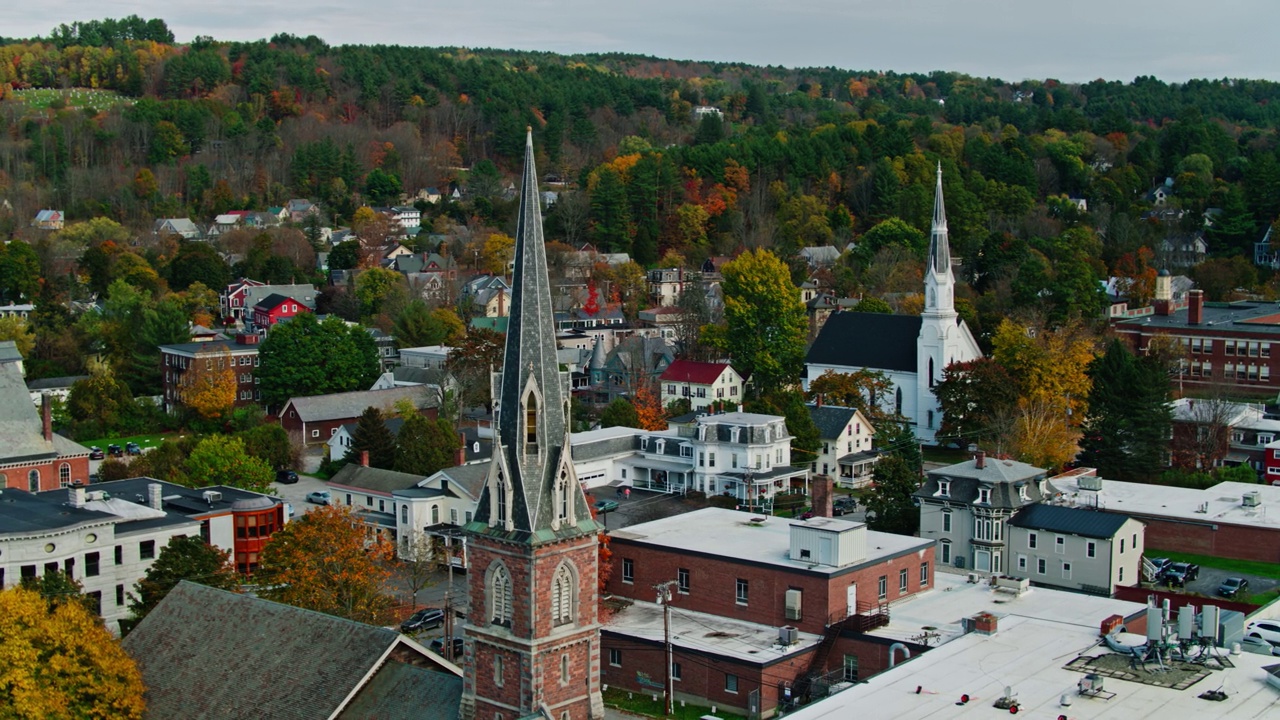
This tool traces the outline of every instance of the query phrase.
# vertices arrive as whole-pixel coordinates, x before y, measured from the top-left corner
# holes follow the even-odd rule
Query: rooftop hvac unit
[[[214,503],[222,501],[222,493],[218,491],[207,490],[202,493],[202,498],[210,505]]]
[[[802,620],[802,591],[797,589],[787,589],[785,596],[785,606],[786,618],[789,620]]]
[[[1081,490],[1100,491],[1102,490],[1102,478],[1095,475],[1087,475],[1079,478],[1078,485]]]
[[[1257,507],[1262,503],[1261,494],[1257,491],[1251,491],[1243,494],[1242,505],[1245,507]]]
[[[783,626],[779,628],[779,643],[783,645],[792,645],[798,642],[798,631],[796,627],[792,626]]]

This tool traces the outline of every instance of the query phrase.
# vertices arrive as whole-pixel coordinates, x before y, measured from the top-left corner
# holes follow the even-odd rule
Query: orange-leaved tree
[[[388,620],[392,599],[384,590],[395,548],[380,537],[368,535],[354,510],[345,506],[326,506],[312,511],[276,532],[264,547],[257,576],[267,589],[260,594],[267,599],[371,624],[383,624]]]
[[[95,615],[79,602],[49,601],[34,590],[17,587],[0,592],[0,663],[5,669],[0,678],[0,716],[23,718],[141,718],[145,710],[144,687],[137,665]]]
[[[633,398],[633,403],[636,410],[639,428],[647,430],[666,430],[668,426],[666,418],[666,413],[651,385],[643,382],[637,389]]]

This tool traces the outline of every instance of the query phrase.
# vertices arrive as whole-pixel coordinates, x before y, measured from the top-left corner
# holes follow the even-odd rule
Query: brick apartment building
[[[183,396],[205,378],[229,368],[234,372],[236,381],[236,400],[234,404],[238,407],[252,404],[261,398],[254,374],[259,364],[258,351],[259,335],[247,333],[239,335],[233,340],[221,340],[160,346],[164,388],[164,402],[166,409],[172,410],[183,403]]]
[[[654,588],[662,583],[673,582],[673,614],[691,629],[676,639],[675,659],[694,675],[675,690],[681,696],[768,716],[787,700],[787,693],[804,694],[811,682],[851,662],[869,673],[887,666],[889,643],[862,634],[889,621],[890,604],[932,587],[934,551],[932,540],[869,531],[864,524],[824,516],[796,522],[716,507],[616,530],[611,537],[612,570],[605,590],[632,602],[604,627],[605,683],[638,691],[650,690],[652,679],[665,677],[662,654],[646,651],[662,639],[653,635]],[[716,630],[755,650],[747,655],[738,647],[718,647],[693,630],[698,626],[732,625]]]
[[[1181,391],[1204,390],[1216,385],[1226,385],[1232,394],[1275,396],[1280,390],[1280,352],[1272,353],[1272,344],[1280,345],[1280,307],[1273,303],[1257,302],[1206,303],[1201,290],[1190,290],[1186,307],[1161,298],[1168,276],[1158,278],[1157,297],[1151,315],[1128,317],[1114,322],[1114,331],[1138,352],[1145,352],[1152,338],[1161,336],[1171,338],[1180,343],[1186,353],[1181,372],[1174,380]]]

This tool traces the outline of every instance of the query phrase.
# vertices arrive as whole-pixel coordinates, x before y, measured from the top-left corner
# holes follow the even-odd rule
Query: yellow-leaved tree
[[[220,418],[231,409],[235,402],[238,387],[234,367],[234,359],[227,349],[211,358],[198,358],[192,361],[189,367],[181,377],[180,384],[180,398],[183,403],[206,419]]]
[[[1019,400],[1008,427],[1007,445],[1014,456],[1020,460],[1047,469],[1057,469],[1076,456],[1080,434],[1078,429],[1085,419],[1088,409],[1088,395],[1093,385],[1087,370],[1097,353],[1098,339],[1079,323],[1073,323],[1051,330],[1004,319],[993,337],[993,357],[1019,384]]]
[[[85,718],[120,719],[142,718],[145,709],[144,686],[136,663],[82,602],[48,601],[34,590],[16,587],[0,593],[0,717],[56,719]]]
[[[276,532],[264,547],[257,576],[268,589],[262,592],[263,597],[299,607],[371,624],[386,624],[393,599],[384,590],[395,548],[380,537],[365,534],[363,523],[349,506],[325,506],[312,511]]]

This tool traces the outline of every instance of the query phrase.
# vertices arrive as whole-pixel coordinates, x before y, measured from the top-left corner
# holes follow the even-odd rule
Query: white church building
[[[838,373],[849,373],[864,369],[882,372],[893,384],[893,398],[880,401],[883,407],[894,409],[912,425],[916,435],[923,443],[938,443],[937,432],[943,419],[933,389],[948,365],[980,358],[982,354],[970,330],[954,309],[955,278],[952,271],[941,179],[939,166],[930,244],[925,273],[925,308],[920,316],[844,312],[831,315],[811,347],[806,358],[805,386],[829,370]]]

